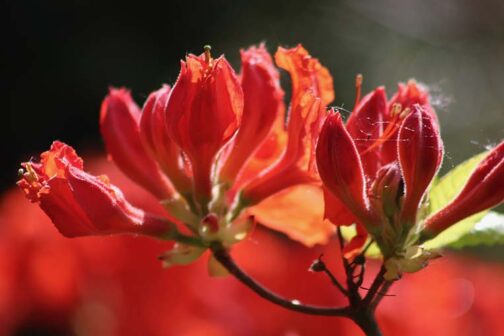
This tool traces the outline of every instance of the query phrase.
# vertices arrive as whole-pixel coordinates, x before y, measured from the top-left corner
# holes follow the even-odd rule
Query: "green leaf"
[[[487,151],[474,156],[458,165],[441,178],[434,181],[429,193],[429,212],[433,214],[448,204],[460,191],[467,181],[470,175],[488,153]]]
[[[449,245],[449,247],[459,249],[464,247],[482,245],[487,245],[487,246],[500,244],[504,244],[504,215],[493,211],[490,211],[478,222],[464,235]]]
[[[465,161],[457,166],[441,178],[435,181],[435,183],[431,188],[429,195],[429,206],[428,210],[430,214],[433,214],[446,206],[460,191],[467,181],[470,175],[487,154],[489,152],[483,152]],[[453,225],[441,233],[433,239],[426,242],[425,245],[426,248],[438,248],[447,246],[457,241],[474,227],[474,225],[482,219],[489,210],[486,210],[471,216]]]

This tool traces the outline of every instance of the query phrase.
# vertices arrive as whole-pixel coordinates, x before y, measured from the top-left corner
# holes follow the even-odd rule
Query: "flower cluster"
[[[398,92],[388,101],[383,87],[379,87],[358,102],[345,125],[339,113],[333,111],[327,118],[321,131],[317,147],[317,160],[319,172],[325,188],[325,216],[337,225],[357,224],[357,234],[349,248],[360,248],[369,234],[376,242],[385,260],[389,279],[397,278],[404,271],[415,271],[425,266],[427,260],[437,256],[435,252],[423,250],[418,241],[432,238],[451,225],[471,215],[499,204],[504,198],[504,142],[493,149],[474,171],[460,194],[447,206],[432,216],[425,218],[425,207],[428,200],[428,190],[441,165],[443,154],[443,146],[439,133],[438,119],[430,103],[427,91],[412,80],[405,85],[400,83]]]
[[[138,108],[127,89],[112,89],[103,102],[100,115],[101,130],[109,156],[126,175],[154,195],[168,211],[169,215],[160,217],[133,206],[105,176],[95,176],[85,172],[82,161],[71,147],[57,141],[41,157],[40,162],[23,162],[18,184],[32,202],[38,202],[63,235],[70,237],[119,233],[143,234],[179,242],[164,257],[166,265],[190,263],[215,242],[228,247],[244,239],[257,221],[307,245],[326,242],[336,226],[356,224],[357,236],[346,246],[347,252],[359,250],[370,237],[376,242],[385,260],[387,279],[398,278],[402,272],[419,270],[437,253],[423,250],[421,243],[468,216],[501,203],[504,198],[504,142],[494,148],[475,170],[458,196],[438,213],[427,216],[428,190],[442,163],[443,151],[438,119],[430,103],[427,90],[413,81],[400,85],[397,93],[389,100],[381,86],[360,100],[362,77],[358,76],[356,105],[345,124],[338,111],[327,112],[327,107],[334,99],[332,78],[328,70],[301,45],[291,49],[278,48],[274,58],[277,66],[290,74],[292,85],[292,96],[289,107],[285,107],[278,71],[264,45],[241,51],[241,72],[238,76],[223,55],[213,59],[208,46],[200,56],[189,54],[181,64],[180,75],[173,86],[165,85],[148,96],[143,108]]]
[[[19,185],[33,203],[37,201],[63,235],[70,237],[101,234],[126,233],[143,234],[181,242],[165,256],[167,264],[188,262],[216,241],[228,246],[243,239],[253,226],[256,211],[262,224],[269,225],[270,220],[261,209],[261,201],[283,191],[281,197],[288,197],[290,187],[301,184],[316,183],[318,179],[315,169],[314,149],[320,127],[326,114],[326,107],[334,98],[332,78],[328,71],[300,45],[291,49],[279,48],[275,55],[276,64],[290,74],[292,82],[292,97],[287,114],[283,99],[284,94],[279,83],[279,73],[265,47],[261,45],[241,51],[241,74],[237,75],[224,56],[213,58],[208,46],[200,56],[190,54],[182,61],[179,77],[173,86],[165,85],[148,96],[143,108],[138,108],[127,89],[112,89],[103,102],[100,115],[100,127],[109,156],[127,176],[156,196],[170,214],[165,218],[154,216],[128,203],[119,190],[103,176],[98,177],[84,172],[82,161],[70,146],[57,141],[41,157],[40,162],[23,162]],[[300,221],[284,229],[274,224],[277,213],[273,213],[271,226],[308,245],[326,241],[331,231],[326,224],[310,227]]]

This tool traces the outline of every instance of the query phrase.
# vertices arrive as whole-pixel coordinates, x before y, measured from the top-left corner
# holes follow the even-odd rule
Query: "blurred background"
[[[447,154],[444,161],[444,172],[470,156],[498,142],[504,137],[504,3],[498,0],[396,0],[320,1],[143,1],[139,2],[65,0],[34,1],[1,0],[3,32],[0,86],[3,104],[0,123],[0,189],[7,195],[2,200],[0,218],[0,335],[99,335],[98,331],[89,331],[86,316],[104,316],[114,322],[101,335],[127,334],[115,317],[120,316],[130,322],[137,317],[143,327],[129,329],[130,335],[314,335],[312,328],[325,319],[310,318],[304,328],[295,313],[285,313],[253,297],[250,311],[233,303],[236,297],[252,297],[236,283],[209,285],[203,264],[194,268],[202,283],[185,290],[199,299],[193,308],[190,300],[171,301],[167,296],[158,310],[144,319],[134,309],[124,313],[110,295],[127,296],[128,291],[141,291],[146,288],[141,277],[124,285],[126,277],[142,271],[142,259],[133,262],[134,267],[108,269],[88,255],[96,246],[103,246],[103,240],[63,240],[34,208],[24,201],[18,191],[9,192],[17,178],[18,164],[47,149],[55,138],[73,145],[78,151],[96,157],[103,153],[97,119],[102,98],[109,86],[127,86],[141,105],[149,93],[163,83],[171,84],[177,79],[180,60],[186,53],[201,53],[203,44],[211,44],[215,55],[224,53],[238,71],[239,49],[264,41],[271,53],[278,45],[293,46],[300,42],[333,73],[337,105],[351,108],[354,100],[354,78],[358,72],[364,75],[364,92],[385,84],[390,98],[397,82],[415,78],[430,88],[441,124]],[[467,309],[453,312],[453,326],[463,326],[452,332],[461,335],[496,334],[491,326],[494,300],[503,297],[498,285],[478,294],[476,282],[486,278],[489,284],[503,274],[504,251],[498,248],[473,249],[453,259],[462,258],[461,263],[475,265],[471,274],[456,263],[437,267],[451,270],[445,280],[457,284],[449,288],[461,289],[465,302],[454,301],[454,308],[469,302]],[[117,247],[103,253],[118,257],[110,263],[128,265],[132,247],[150,246],[150,259],[165,247],[149,245],[141,239],[118,238],[110,244]],[[296,250],[299,255],[308,255],[278,276],[285,281],[292,282],[293,269],[302,270],[305,278],[306,263],[320,251],[301,253],[302,249],[275,236],[285,259]],[[174,286],[169,280],[174,273],[178,283],[187,283],[183,275],[191,272],[190,268],[162,272],[156,261],[148,259],[159,291]],[[26,283],[32,266],[51,290],[46,298],[35,299]],[[390,325],[390,334],[413,331],[400,325],[405,316],[396,316],[385,304],[381,319]],[[226,302],[208,299],[197,290],[200,285],[212,291],[226,287]],[[202,323],[201,330],[168,329],[189,316]],[[276,314],[278,325],[262,328],[261,310]],[[48,252],[49,256],[40,265],[35,256],[44,255],[47,243],[56,240],[65,247]],[[175,317],[166,320],[162,328],[153,322],[173,314],[169,305],[178,307],[176,302],[188,301]],[[230,327],[225,322],[250,314],[249,327]],[[81,285],[94,282],[88,279],[119,279],[123,284]],[[54,268],[79,273],[64,282]],[[428,304],[427,300],[438,300],[432,290],[413,302]],[[141,296],[128,304],[149,308],[148,299]],[[334,322],[334,330],[349,328],[349,334],[356,333],[351,324]],[[427,275],[413,275],[409,286],[420,285]],[[68,266],[58,264],[62,255],[72,251]],[[70,298],[57,285],[71,283]],[[479,329],[469,329],[461,321],[472,321]],[[487,266],[474,257],[500,263]],[[107,286],[119,288],[120,294],[110,294]],[[418,324],[433,335],[439,330]],[[253,264],[253,256],[245,253],[244,261]],[[14,253],[13,246],[25,246],[23,252]],[[13,288],[24,291],[24,302]],[[277,268],[290,260],[275,260]],[[16,305],[16,316],[6,314]],[[284,88],[288,90],[287,78],[283,72]],[[26,223],[20,234],[17,223]],[[51,232],[42,234],[38,224]],[[460,300],[461,294],[455,290],[452,295]],[[4,275],[14,273],[16,277],[9,280]],[[477,305],[474,296],[486,301]],[[58,309],[47,309],[56,301]],[[102,169],[108,173],[115,168],[108,167]],[[434,322],[433,316],[421,316]]]

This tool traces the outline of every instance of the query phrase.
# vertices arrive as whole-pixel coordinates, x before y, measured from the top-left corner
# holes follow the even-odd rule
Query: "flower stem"
[[[261,297],[273,303],[289,310],[311,315],[330,316],[346,317],[352,320],[369,336],[381,336],[381,332],[374,316],[375,309],[380,300],[378,296],[383,295],[390,285],[390,284],[383,279],[383,268],[377,275],[369,292],[364,299],[358,293],[358,287],[352,286],[351,291],[355,291],[349,297],[350,305],[345,307],[325,307],[303,304],[296,300],[291,300],[283,297],[269,290],[256,281],[240,268],[234,261],[226,249],[219,243],[215,243],[209,246],[214,256],[229,273],[231,274]]]
[[[266,300],[290,310],[312,315],[335,316],[343,316],[350,317],[350,311],[349,307],[324,307],[309,305],[305,305],[296,300],[287,299],[276,294],[264,287],[239,268],[224,247],[217,245],[211,247],[214,256],[227,270],[241,282]]]

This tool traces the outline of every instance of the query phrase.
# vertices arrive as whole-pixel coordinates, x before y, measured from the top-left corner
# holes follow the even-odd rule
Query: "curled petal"
[[[398,83],[398,89],[395,95],[391,99],[389,103],[389,114],[391,111],[391,109],[394,104],[400,104],[403,109],[408,108],[412,109],[416,104],[422,107],[424,111],[432,117],[437,125],[439,124],[437,115],[432,107],[430,103],[430,97],[427,88],[419,84],[414,80],[409,80],[406,84],[402,83]]]
[[[418,208],[427,189],[440,167],[443,156],[443,145],[434,118],[417,106],[414,111],[405,118],[399,131],[398,138],[398,151],[399,161],[405,185],[405,195],[401,215],[401,219],[404,225],[411,226],[416,222],[416,216]]]
[[[317,117],[320,105],[318,100],[311,93],[306,93],[302,101],[296,107],[296,111],[293,111],[293,115],[300,116],[289,123],[287,147],[282,156],[273,166],[263,172],[244,187],[242,195],[248,204],[255,204],[277,192],[294,185],[308,183],[315,181],[309,169],[310,161],[310,155],[305,155],[307,151],[311,151],[313,134],[309,133],[311,129],[306,125],[310,125]]]
[[[164,110],[170,95],[171,88],[165,84],[162,88],[150,94],[143,108],[140,123],[140,130],[142,139],[149,152],[152,156],[159,164],[162,169],[176,188],[178,192],[185,194],[189,192],[192,186],[192,182],[187,175],[187,173],[182,164],[183,162],[180,149],[168,135],[166,128]]]
[[[168,233],[175,228],[174,224],[149,214],[140,209],[134,207],[126,201],[120,190],[109,183],[107,178],[103,176],[98,177],[85,173],[82,169],[82,161],[75,153],[72,148],[60,142],[54,142],[49,151],[42,154],[40,164],[25,163],[24,166],[27,170],[18,184],[27,195],[37,195],[32,201],[37,202],[50,218],[61,233],[68,237],[122,233],[130,233],[160,236]]]
[[[100,118],[100,128],[108,153],[113,160],[122,171],[135,182],[141,185],[152,193],[157,197],[163,199],[170,198],[174,192],[169,182],[162,172],[157,163],[147,152],[141,141],[139,124],[140,120],[140,111],[138,107],[131,98],[129,91],[122,89],[111,89],[109,94],[102,103]]]
[[[257,47],[252,47],[245,51],[241,51],[242,69],[241,78],[241,82],[244,98],[244,106],[241,125],[236,136],[233,141],[232,148],[220,173],[221,181],[231,182],[235,179],[243,165],[260,144],[265,140],[276,120],[280,118],[283,120],[283,113],[284,109],[282,99],[284,94],[279,82],[279,74],[273,65],[271,57],[263,45]]]
[[[321,178],[325,186],[334,196],[338,197],[345,206],[358,218],[364,222],[367,227],[375,225],[370,219],[369,202],[366,192],[366,182],[361,161],[354,142],[345,127],[339,113],[331,113],[327,118],[322,128],[317,146],[316,154],[318,170]]]
[[[279,47],[275,55],[275,61],[279,67],[289,72],[292,82],[292,105],[296,105],[298,100],[303,96],[306,90],[312,90],[315,96],[320,97],[322,105],[325,106],[334,100],[333,80],[327,68],[321,65],[318,59],[312,57],[300,43],[296,48],[287,49]]]
[[[190,159],[192,167],[194,180],[194,188],[198,198],[203,202],[210,198],[211,190],[211,169],[215,155],[221,148],[235,133],[240,123],[243,107],[243,93],[237,77],[226,59],[222,56],[217,59],[209,59],[204,55],[198,56],[188,55],[185,62],[181,61],[181,72],[172,90],[165,112],[165,119],[169,135]]]
[[[431,217],[427,219],[425,231],[427,236],[433,237],[450,226],[467,217],[484,210],[496,206],[504,201],[504,142],[501,142],[498,146],[494,148],[478,166],[469,178],[467,182],[457,197],[450,202],[447,206]]]
[[[259,147],[247,162],[244,168],[243,168],[233,186],[233,188],[240,188],[248,182],[255,178],[263,171],[264,171],[271,166],[281,158],[287,143],[287,134],[284,123],[284,109],[282,109],[280,118],[277,118],[269,135]]]
[[[325,112],[325,106],[335,98],[332,86],[332,78],[327,69],[321,65],[317,59],[310,56],[308,52],[300,44],[296,48],[289,49],[279,48],[274,57],[278,66],[288,71],[292,81],[292,97],[288,120],[287,132],[288,136],[287,147],[280,160],[271,168],[261,173],[258,178],[253,180],[244,187],[243,195],[249,203],[255,204],[274,193],[291,186],[316,181],[315,168],[315,147],[317,138]]]

